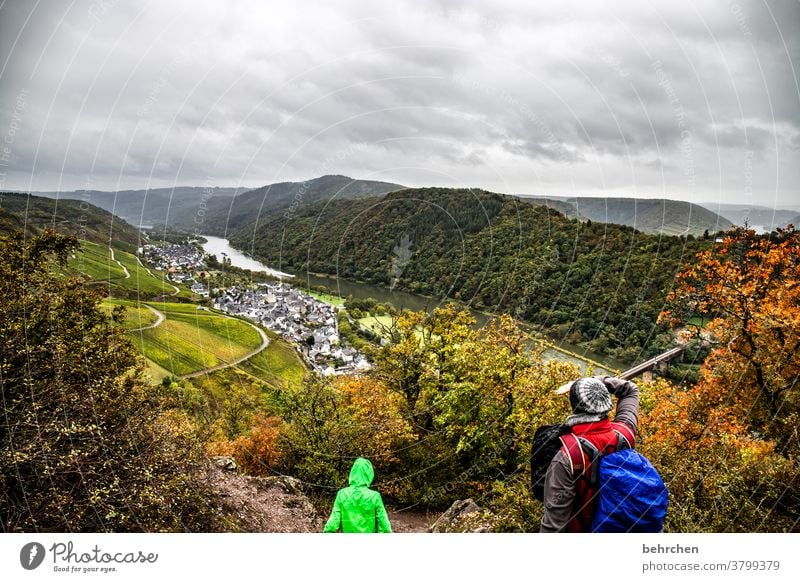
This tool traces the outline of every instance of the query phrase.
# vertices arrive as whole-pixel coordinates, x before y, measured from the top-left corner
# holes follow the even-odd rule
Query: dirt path
[[[235,366],[244,361],[256,355],[265,349],[269,344],[269,338],[263,330],[254,324],[235,318],[229,318],[230,319],[235,319],[238,321],[242,321],[256,330],[260,335],[262,339],[262,344],[256,349],[233,361],[195,372],[179,376],[180,379],[187,379],[211,373],[226,368]]]
[[[114,251],[112,247],[108,246],[110,252],[111,260],[115,262],[122,268],[125,275],[125,279],[130,278],[130,274],[127,268],[119,261],[115,259]]]
[[[388,513],[393,532],[398,533],[427,533],[429,528],[436,520],[437,516],[431,516],[423,512],[401,511],[390,511]]]
[[[210,485],[226,509],[237,517],[243,530],[249,532],[320,533],[328,516],[327,510],[317,510],[302,490],[302,484],[299,480],[284,476],[258,477],[242,475],[238,470],[227,470],[213,461],[209,477]],[[425,533],[437,517],[416,511],[388,511],[393,533]]]
[[[157,279],[159,277],[157,277],[145,266],[137,255],[135,258],[136,258],[138,264],[152,277]]]
[[[306,496],[296,490],[294,484],[299,482],[290,478],[249,477],[238,473],[214,468],[210,474],[210,484],[227,510],[235,514],[239,520],[244,531],[258,533],[306,533],[321,532],[324,522]]]
[[[138,263],[150,276],[154,278],[159,279],[159,278],[151,272],[149,268],[144,265],[137,255],[135,257]],[[170,286],[174,289],[174,292],[170,294],[173,296],[177,295],[181,291],[178,287],[166,281],[166,279],[160,279],[165,283]]]
[[[149,325],[134,329],[128,330],[130,332],[138,332],[157,327],[162,324],[165,319],[165,315],[161,312],[146,304],[139,304],[147,308],[156,315],[157,319],[154,323]]]

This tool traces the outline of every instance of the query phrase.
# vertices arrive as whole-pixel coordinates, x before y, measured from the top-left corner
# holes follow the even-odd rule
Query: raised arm
[[[624,422],[630,426],[634,431],[637,431],[639,410],[639,391],[638,387],[635,383],[617,378],[608,376],[598,377],[604,384],[610,393],[618,398],[618,402],[614,420],[617,422]]]

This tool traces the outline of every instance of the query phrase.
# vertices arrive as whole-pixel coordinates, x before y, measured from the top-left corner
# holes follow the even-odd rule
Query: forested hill
[[[29,235],[36,234],[48,227],[53,228],[59,233],[74,235],[80,239],[107,244],[111,240],[132,245],[139,244],[139,231],[128,223],[107,211],[87,203],[74,200],[60,200],[18,193],[0,193],[0,236],[25,229]]]
[[[706,230],[711,234],[732,227],[732,221],[709,208],[688,202],[665,199],[644,199],[617,197],[558,198],[550,199],[533,196],[520,196],[520,200],[534,204],[543,204],[570,217],[578,217],[585,221],[609,223],[630,226],[645,233],[674,235],[689,234],[696,236],[704,234]]]
[[[679,266],[692,260],[703,241],[639,233],[631,227],[579,222],[544,206],[524,203],[517,199],[478,190],[423,188],[393,192],[379,199],[341,200],[301,208],[292,218],[281,215],[259,226],[254,235],[241,233],[232,239],[233,245],[252,251],[275,268],[328,273],[382,285],[390,285],[439,298],[457,298],[479,309],[507,312],[542,327],[556,336],[623,359],[634,359],[651,344],[658,331],[655,323]]]

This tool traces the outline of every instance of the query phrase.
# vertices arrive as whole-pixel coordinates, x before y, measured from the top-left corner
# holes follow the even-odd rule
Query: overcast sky
[[[800,5],[797,1],[633,2],[429,1],[246,1],[24,0],[3,2],[0,14],[0,188],[24,190],[120,189],[185,185],[254,186],[333,173],[411,185],[473,186],[506,193],[657,197],[779,206],[800,206],[800,99],[797,65],[800,54]]]

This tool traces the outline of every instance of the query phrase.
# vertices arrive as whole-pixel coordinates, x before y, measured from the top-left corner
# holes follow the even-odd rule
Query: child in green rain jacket
[[[340,530],[345,533],[391,533],[391,526],[379,492],[369,489],[374,477],[374,470],[370,461],[364,458],[357,458],[352,467],[349,477],[349,487],[339,490],[336,497],[331,515],[324,528],[324,533],[332,533]]]

